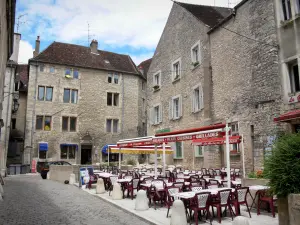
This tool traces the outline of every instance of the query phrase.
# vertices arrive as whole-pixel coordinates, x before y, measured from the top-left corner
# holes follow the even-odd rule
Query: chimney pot
[[[90,47],[92,53],[97,54],[98,54],[98,41],[93,39],[91,42]]]
[[[40,36],[37,36],[37,39],[35,45],[35,51],[33,53],[34,58],[35,57],[39,54],[40,48]]]

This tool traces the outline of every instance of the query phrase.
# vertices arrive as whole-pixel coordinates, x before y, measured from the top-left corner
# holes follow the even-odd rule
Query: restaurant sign
[[[289,97],[289,102],[290,104],[300,102],[300,94],[297,95]]]

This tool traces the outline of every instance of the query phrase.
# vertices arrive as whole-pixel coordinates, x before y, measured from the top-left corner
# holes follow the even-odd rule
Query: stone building
[[[168,19],[153,57],[151,65],[147,74],[148,135],[152,135],[158,132],[165,132],[187,128],[199,127],[211,123],[211,116],[210,107],[211,101],[210,90],[211,72],[209,58],[210,60],[210,51],[208,31],[227,16],[230,14],[231,10],[226,8],[196,5],[174,2]],[[178,142],[173,145],[175,155],[166,157],[167,164],[179,164],[191,167],[209,167],[215,165],[210,161],[211,155],[209,151],[205,151],[200,147],[193,147],[190,142]]]
[[[125,55],[99,50],[97,40],[92,40],[90,47],[54,42],[39,54],[40,41],[38,37],[33,58],[29,60],[29,76],[26,119],[24,156],[25,164],[36,157],[39,161],[52,160],[63,160],[79,164],[88,164],[107,160],[107,156],[101,152],[102,147],[107,144],[116,143],[119,139],[137,137],[143,126],[142,113],[139,109],[141,104],[142,88],[145,78],[141,75],[130,57]]]
[[[5,77],[7,64],[11,55],[13,51],[14,29],[15,15],[16,0],[3,0],[0,4],[0,51],[0,108],[0,136],[3,136],[1,129],[4,125],[4,120],[2,116],[3,114],[2,112],[4,108],[3,103],[5,97],[4,88]],[[5,165],[6,157],[5,146],[4,139],[1,139],[0,146],[0,169],[3,175],[6,164]]]
[[[148,80],[147,94],[148,98],[149,126],[148,136],[158,132],[163,132],[195,127],[229,121],[232,133],[244,136],[245,162],[247,172],[262,168],[264,156],[268,153],[269,146],[281,127],[276,126],[273,120],[280,111],[282,104],[282,92],[278,61],[279,51],[277,40],[277,21],[275,17],[275,8],[273,0],[243,0],[233,9],[194,5],[175,2],[156,50],[147,76]],[[167,159],[168,163],[181,164],[190,168],[210,167],[210,168],[226,166],[225,146],[193,147],[189,141],[185,143],[177,143],[173,146],[175,152],[173,157]],[[231,144],[230,148],[231,167],[242,168],[241,144]]]

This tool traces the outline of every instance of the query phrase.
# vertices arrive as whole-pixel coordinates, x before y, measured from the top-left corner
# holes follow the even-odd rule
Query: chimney
[[[15,61],[13,62],[18,62],[19,51],[19,47],[21,38],[21,34],[17,33],[14,33],[14,38],[13,53],[10,58],[10,60]]]
[[[144,75],[144,71],[142,66],[139,66],[138,69],[141,74]]]
[[[95,40],[93,39],[90,45],[91,53],[98,54],[98,44],[97,40]]]
[[[35,57],[39,54],[40,48],[40,36],[37,36],[37,38],[35,46],[35,51],[33,53],[33,57]]]

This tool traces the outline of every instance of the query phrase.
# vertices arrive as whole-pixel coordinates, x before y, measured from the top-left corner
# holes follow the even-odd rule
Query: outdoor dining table
[[[271,188],[269,186],[259,185],[251,185],[253,186],[249,186],[249,193],[252,200],[253,201],[250,207],[250,212],[252,208],[255,204],[256,205],[255,201],[256,201],[258,193],[258,191],[262,190],[266,190]],[[250,191],[256,191],[255,194],[254,198]]]
[[[152,186],[154,186],[150,183],[146,183],[144,184],[140,184],[140,186],[146,187],[148,189]],[[159,185],[155,185],[155,186],[157,189],[158,190],[163,190],[163,186]],[[171,187],[173,184],[174,183],[166,183],[167,187]]]
[[[109,173],[103,172],[95,172],[94,170],[94,175],[95,173],[98,177],[103,179],[106,191],[108,189],[108,185],[109,181],[108,183],[110,177],[115,175]]]
[[[126,185],[127,184],[133,180],[131,179],[118,179],[117,182],[121,184],[122,194],[123,192],[123,198],[125,198],[124,193],[125,193]]]

